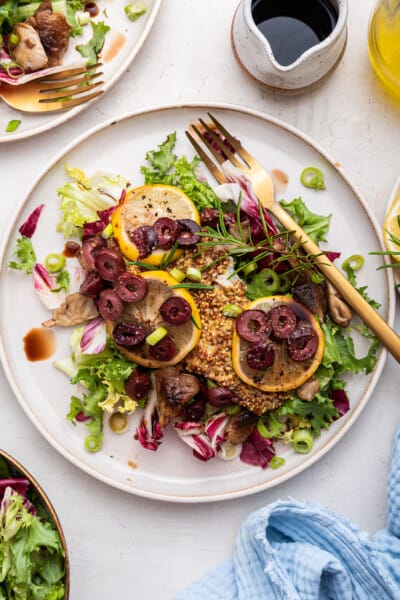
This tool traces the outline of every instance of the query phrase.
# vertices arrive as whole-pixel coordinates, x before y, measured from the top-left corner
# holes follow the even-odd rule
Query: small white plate
[[[311,452],[306,455],[296,454],[289,445],[280,447],[277,452],[287,460],[278,470],[249,467],[237,459],[231,462],[214,459],[205,463],[193,457],[191,451],[167,428],[163,443],[155,453],[143,449],[133,437],[140,414],[132,414],[127,432],[119,436],[111,433],[106,423],[103,451],[91,455],[82,444],[87,430],[83,425],[75,427],[66,419],[70,397],[75,391],[67,377],[55,369],[51,361],[27,362],[21,341],[25,334],[48,317],[48,312],[34,293],[31,278],[6,268],[14,250],[19,226],[38,204],[46,202],[33,241],[38,261],[42,261],[47,254],[63,247],[64,240],[55,230],[60,214],[56,189],[66,182],[65,164],[83,169],[89,176],[99,169],[126,176],[134,186],[144,182],[139,167],[145,163],[145,152],[156,148],[172,132],[177,131],[178,142],[174,152],[192,157],[193,151],[183,132],[191,121],[212,111],[268,169],[281,169],[290,177],[284,197],[287,201],[301,195],[310,210],[327,215],[332,213],[328,249],[342,251],[342,259],[353,254],[363,254],[365,263],[358,276],[358,285],[368,285],[370,293],[381,305],[380,313],[390,325],[394,320],[395,296],[392,271],[388,269],[376,270],[382,263],[382,256],[369,256],[370,250],[381,250],[380,229],[367,205],[337,162],[315,143],[295,129],[262,113],[243,108],[220,104],[208,105],[196,104],[177,107],[159,107],[115,118],[83,134],[53,159],[32,185],[11,224],[0,249],[0,354],[6,375],[14,392],[27,415],[46,439],[63,455],[84,471],[114,487],[147,497],[178,502],[205,502],[243,496],[274,486],[296,475],[322,457],[350,429],[369,399],[381,373],[387,353],[381,350],[374,371],[366,376],[362,374],[347,377],[351,410],[317,438]],[[302,187],[299,176],[306,166],[319,167],[325,175],[327,190],[319,192]],[[70,331],[58,330],[55,361],[68,356]]]
[[[150,32],[156,18],[162,0],[146,0],[147,12],[132,23],[123,12],[125,3],[120,1],[98,0],[98,4],[100,11],[95,21],[103,21],[111,28],[107,33],[101,56],[104,65],[102,69],[104,73],[104,90],[106,93],[124,72],[136,56]],[[47,113],[29,113],[18,111],[10,107],[0,99],[0,143],[5,143],[27,138],[41,133],[65,122],[75,116],[93,103],[96,99],[63,112]],[[90,24],[85,30],[84,40],[77,38],[70,40],[70,47],[65,62],[75,63],[83,58],[74,49],[76,44],[84,43],[90,35],[91,29]],[[21,120],[21,123],[16,131],[8,133],[5,130],[8,122],[15,119]]]

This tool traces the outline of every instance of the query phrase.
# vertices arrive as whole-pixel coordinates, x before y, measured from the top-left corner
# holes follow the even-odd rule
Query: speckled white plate
[[[107,34],[101,57],[104,64],[102,70],[104,74],[104,91],[107,92],[129,66],[141,48],[149,33],[155,21],[162,0],[145,0],[148,12],[133,22],[128,19],[124,12],[125,3],[119,0],[98,0],[99,14],[95,21],[102,21],[111,28]],[[75,116],[93,103],[96,99],[63,112],[31,114],[15,110],[0,99],[0,143],[10,142],[27,138],[41,133],[65,122]],[[82,60],[81,55],[74,49],[77,44],[85,43],[90,36],[91,29],[89,25],[84,30],[83,37],[71,39],[69,51],[64,62],[75,64],[78,59]],[[21,124],[15,132],[6,133],[6,128],[9,121],[15,119],[21,120]]]
[[[365,255],[365,265],[359,273],[359,285],[368,285],[371,293],[382,305],[381,314],[392,325],[394,317],[394,288],[392,270],[377,270],[382,257],[367,255],[371,249],[381,250],[379,229],[369,209],[338,163],[315,143],[291,127],[263,114],[233,106],[196,104],[182,107],[159,107],[114,119],[82,135],[54,158],[33,184],[17,213],[2,244],[0,280],[0,352],[5,371],[11,386],[26,414],[50,443],[64,456],[87,473],[119,489],[151,498],[182,502],[200,502],[226,499],[250,494],[276,485],[296,475],[322,457],[351,427],[368,401],[381,373],[386,355],[382,350],[374,372],[367,376],[350,376],[348,386],[352,409],[318,438],[311,453],[307,455],[295,454],[289,446],[278,447],[278,454],[285,457],[286,464],[277,470],[249,467],[239,461],[227,462],[217,459],[204,463],[193,457],[190,449],[179,440],[173,431],[166,431],[163,443],[156,453],[142,449],[132,438],[139,415],[132,415],[128,430],[120,436],[111,433],[105,423],[105,441],[103,451],[93,454],[88,453],[82,444],[87,430],[84,426],[73,427],[65,418],[73,388],[66,377],[53,367],[52,360],[33,363],[26,360],[21,339],[31,328],[39,325],[49,315],[33,291],[31,279],[6,267],[14,249],[19,226],[30,212],[42,201],[46,204],[33,240],[39,262],[48,252],[63,248],[63,241],[54,229],[59,217],[56,189],[65,182],[64,163],[81,168],[89,175],[100,169],[125,175],[134,185],[143,183],[140,169],[147,151],[156,148],[170,132],[176,131],[178,135],[177,152],[192,156],[193,152],[183,132],[190,121],[212,110],[223,122],[268,169],[281,169],[290,176],[285,198],[290,199],[301,195],[311,210],[332,215],[328,249],[341,251],[343,258],[356,253]],[[327,190],[319,193],[303,187],[299,178],[302,168],[311,165],[321,168],[325,175]],[[54,360],[69,355],[68,331],[57,331],[58,344]]]

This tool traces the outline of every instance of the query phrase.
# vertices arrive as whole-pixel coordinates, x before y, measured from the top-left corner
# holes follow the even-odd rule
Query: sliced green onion
[[[19,36],[14,32],[12,32],[9,37],[9,41],[11,45],[15,46],[18,45],[18,44],[20,40]]]
[[[207,388],[210,389],[217,387],[218,387],[218,384],[213,381],[209,379],[207,379]]]
[[[111,430],[115,433],[121,433],[126,429],[128,421],[126,415],[118,412],[117,412],[113,414],[112,414],[109,419],[109,425]]]
[[[258,420],[256,425],[258,433],[264,438],[267,439],[274,437],[274,435],[266,426],[263,421],[262,417],[261,416]]]
[[[104,239],[108,239],[112,236],[113,232],[113,228],[111,223],[109,223],[103,230],[101,233],[101,237]]]
[[[143,15],[147,12],[147,8],[145,4],[138,2],[137,3],[125,5],[124,10],[127,17],[132,21],[136,21],[139,17]]]
[[[186,277],[191,281],[199,283],[200,282],[202,278],[202,274],[200,270],[196,268],[192,267],[189,267],[186,272]]]
[[[168,334],[168,330],[162,326],[159,326],[159,327],[146,337],[146,341],[150,346],[154,346],[155,345],[159,342]]]
[[[239,316],[243,311],[244,310],[240,307],[236,305],[232,304],[227,304],[223,307],[222,312],[222,314],[227,317],[230,317],[235,318]]]
[[[290,277],[286,274],[284,274],[280,276],[280,281],[278,289],[278,292],[283,293],[287,292],[290,288],[292,284]]]
[[[239,413],[241,409],[241,406],[237,404],[233,404],[225,408],[226,415],[233,416]]]
[[[349,256],[342,264],[342,268],[345,270],[351,269],[353,271],[357,271],[357,270],[361,269],[364,264],[364,260],[363,256],[356,254]]]
[[[254,261],[253,263],[249,263],[243,270],[243,273],[245,277],[249,276],[252,273],[257,270],[257,265]]]
[[[273,456],[269,463],[269,467],[273,469],[276,469],[284,465],[286,461],[285,460],[283,457],[275,456]]]
[[[46,256],[45,261],[45,266],[48,272],[53,273],[59,272],[64,268],[66,261],[65,257],[63,255],[56,253],[51,253]]]
[[[103,434],[97,435],[94,434],[87,436],[84,443],[86,449],[91,452],[96,452],[100,450],[102,446]]]
[[[300,178],[302,184],[306,187],[311,188],[317,190],[321,190],[326,189],[324,180],[324,176],[321,170],[315,167],[306,167],[302,172]]]
[[[173,268],[170,272],[170,275],[179,282],[181,282],[186,278],[186,274],[181,270],[177,268]]]
[[[13,132],[18,128],[21,123],[21,120],[15,119],[9,121],[6,127],[6,132]]]
[[[90,13],[86,11],[80,11],[76,13],[76,19],[79,25],[84,26],[90,23]]]
[[[261,271],[260,276],[262,275],[262,288],[266,295],[275,294],[279,289],[280,281],[280,277],[278,273],[271,269],[266,268]]]
[[[293,433],[292,440],[292,445],[296,453],[305,454],[309,453],[313,446],[313,437],[312,432],[308,429],[299,429]]]
[[[311,274],[311,281],[316,284],[319,284],[323,282],[324,280],[324,278],[322,274],[315,271],[314,270]]]

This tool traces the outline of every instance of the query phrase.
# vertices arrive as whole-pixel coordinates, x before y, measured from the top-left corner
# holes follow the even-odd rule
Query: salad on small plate
[[[52,505],[42,489],[24,467],[8,454],[0,450],[0,598],[5,600],[19,598],[26,600],[67,600],[69,596],[69,563],[65,538],[60,523]]]
[[[54,378],[65,378],[73,387],[67,397],[56,395],[64,408],[65,428],[78,433],[88,465],[92,456],[105,454],[112,459],[130,445],[130,468],[154,471],[166,447],[196,463],[219,463],[218,472],[239,479],[243,469],[276,473],[319,453],[322,443],[354,410],[354,400],[377,371],[383,353],[376,338],[360,323],[299,245],[261,206],[246,178],[225,162],[227,184],[215,185],[198,157],[191,155],[176,129],[167,131],[156,144],[144,149],[134,177],[132,172],[98,170],[90,172],[73,156],[67,155],[62,165],[64,181],[52,191],[59,198],[58,207],[50,199],[52,218],[43,224],[49,206],[45,198],[30,211],[18,224],[18,233],[8,254],[8,277],[15,281],[25,271],[44,309],[44,318],[23,336],[27,359],[47,358],[52,352],[32,358],[32,335],[64,340],[53,360]],[[303,163],[297,172],[286,172],[279,163],[272,173],[283,205],[317,243],[327,245],[324,252],[337,262],[366,299],[378,309],[383,297],[373,299],[363,277],[367,253],[343,252],[338,237],[330,241],[332,213],[310,209],[305,198],[319,198],[322,207],[331,183],[331,170],[319,163]],[[288,196],[288,181],[294,180],[299,195]],[[52,245],[42,237],[52,221]]]
[[[146,0],[142,2],[109,2],[102,0],[87,2],[80,0],[1,0],[0,5],[0,86],[23,86],[22,90],[29,98],[30,84],[33,80],[71,68],[94,64],[101,60],[106,91],[134,58],[147,36],[156,17],[161,0]],[[72,109],[58,114],[22,114],[3,103],[0,124],[0,143],[33,135],[64,121],[83,108]]]

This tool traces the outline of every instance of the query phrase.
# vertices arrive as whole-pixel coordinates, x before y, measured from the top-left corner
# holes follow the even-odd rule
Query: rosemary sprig
[[[284,230],[273,235],[269,233],[266,222],[262,220],[265,238],[258,242],[252,240],[249,224],[249,235],[245,236],[243,230],[238,230],[238,235],[228,231],[220,218],[219,227],[215,229],[208,227],[200,234],[205,238],[197,246],[203,250],[222,246],[227,249],[224,258],[231,256],[237,260],[237,267],[230,277],[238,274],[251,265],[256,263],[269,256],[271,268],[275,268],[283,261],[292,263],[291,271],[298,272],[309,270],[315,272],[316,264],[316,257],[304,252],[300,241],[292,238],[292,232]],[[277,251],[275,243],[279,241],[283,249]]]
[[[170,286],[170,289],[176,289],[183,288],[190,289],[209,290],[213,290],[214,286],[212,285],[197,283],[182,282],[182,283],[177,284]]]

